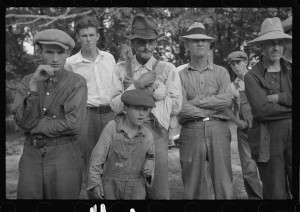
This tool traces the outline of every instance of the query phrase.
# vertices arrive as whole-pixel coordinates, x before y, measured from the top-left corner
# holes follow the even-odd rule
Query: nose
[[[55,52],[53,56],[53,60],[55,63],[58,59],[58,54],[56,53]]]

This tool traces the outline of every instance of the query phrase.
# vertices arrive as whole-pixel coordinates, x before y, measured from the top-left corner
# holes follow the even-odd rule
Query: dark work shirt
[[[264,121],[285,119],[292,117],[292,72],[291,63],[286,60],[282,58],[280,59],[281,69],[279,73],[267,73],[267,67],[261,58],[259,62],[246,74],[244,79],[245,83],[245,92],[252,110],[253,116],[255,119]],[[268,102],[267,96],[272,94],[278,94],[278,103]]]
[[[30,91],[29,82],[33,75],[34,74],[27,75],[17,84],[15,97],[12,109],[12,112],[17,125],[23,129],[32,136],[37,136],[41,138],[50,137],[59,137],[78,136],[82,126],[83,121],[85,117],[87,97],[87,87],[85,79],[79,75],[65,70],[63,70],[58,76],[38,83],[37,92]]]

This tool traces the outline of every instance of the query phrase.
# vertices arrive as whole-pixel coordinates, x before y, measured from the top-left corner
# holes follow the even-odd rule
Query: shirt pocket
[[[125,169],[128,162],[129,157],[129,153],[124,151],[118,150],[113,150],[113,157],[112,170],[120,171]]]

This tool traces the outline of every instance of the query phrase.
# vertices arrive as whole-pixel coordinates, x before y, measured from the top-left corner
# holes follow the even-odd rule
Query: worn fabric
[[[85,116],[85,112],[87,95],[87,89],[85,79],[78,75],[64,70],[59,75],[50,80],[38,83],[38,88],[36,92],[30,92],[29,84],[32,74],[26,76],[16,85],[17,89],[12,110],[17,125],[25,130],[25,133],[28,138],[36,137],[41,139],[54,138],[76,138],[80,133]],[[71,143],[66,145],[37,148],[25,145],[19,164],[18,198],[32,198],[75,199],[79,198],[81,184],[82,162],[82,158],[76,143]]]
[[[82,133],[78,138],[80,146],[80,149],[83,155],[85,168],[84,171],[84,177],[85,175],[84,181],[87,182],[87,176],[89,165],[90,157],[94,148],[97,143],[100,136],[104,128],[110,121],[114,119],[115,115],[112,111],[107,113],[101,114],[97,111],[93,110],[91,110],[87,108],[86,113],[86,117],[84,121],[84,124],[82,128]]]
[[[183,66],[181,71],[179,72],[181,80],[182,86],[182,97],[183,95],[182,109],[179,115],[180,116],[179,123],[183,124],[186,120],[210,116],[225,119],[229,119],[222,111],[225,106],[229,106],[231,103],[232,92],[231,94],[230,80],[228,72],[225,68],[214,64],[209,63],[207,67],[203,70],[197,70],[190,65],[190,64]]]
[[[259,162],[267,162],[269,158],[269,154],[270,134],[267,128],[270,121],[285,119],[292,119],[292,74],[291,63],[290,63],[282,58],[280,60],[281,65],[280,78],[280,91],[277,86],[274,87],[272,82],[267,80],[265,77],[267,67],[264,63],[262,59],[246,74],[244,79],[245,85],[245,93],[251,107],[253,116],[253,125],[249,132],[249,142],[251,149],[252,158]],[[278,103],[268,102],[266,96],[272,94],[279,94]]]
[[[267,73],[267,67],[261,58],[260,62],[254,66],[252,70],[248,72],[245,77],[246,94],[252,109],[253,117],[253,126],[248,132],[248,140],[250,145],[252,157],[257,163],[260,175],[263,185],[263,199],[287,199],[288,185],[292,186],[292,171],[291,167],[292,161],[292,139],[291,141],[292,128],[291,124],[292,120],[292,74],[291,63],[282,58],[280,60],[281,68],[280,73],[275,74],[271,73]],[[267,102],[267,96],[271,94],[279,94],[278,103]]]
[[[237,128],[237,137],[239,156],[240,158],[244,184],[248,197],[248,199],[262,199],[262,185],[260,180],[256,163],[251,157],[251,152],[250,147],[248,143],[248,136],[246,131],[241,129]],[[244,81],[237,77],[231,84],[233,96],[234,113],[240,119],[247,122],[250,129],[252,125],[252,118],[251,109],[249,104],[245,96],[245,86]]]
[[[32,136],[47,137],[59,137],[78,136],[80,132],[85,116],[85,112],[86,102],[82,101],[87,99],[87,90],[85,80],[79,75],[63,70],[59,75],[52,79],[47,80],[38,84],[37,92],[30,92],[29,86],[29,82],[33,74],[27,75],[17,84],[15,99],[12,108],[12,113],[17,125],[23,129]]]
[[[109,122],[103,131],[92,153],[90,161],[88,181],[87,189],[90,190],[97,186],[102,184],[104,188],[104,198],[110,199],[115,197],[118,199],[126,199],[131,196],[135,198],[138,196],[133,192],[137,192],[140,194],[141,185],[145,191],[145,184],[151,187],[154,173],[154,160],[155,154],[153,137],[150,131],[142,125],[136,135],[130,140],[124,127],[124,117]],[[152,170],[152,177],[144,179],[143,169],[148,169]],[[130,190],[124,193],[118,192],[124,186]],[[143,183],[136,182],[134,181],[141,181],[143,178]],[[145,195],[139,198],[145,198]],[[105,186],[105,182],[109,183]],[[134,182],[131,185],[130,182]]]
[[[231,94],[230,80],[228,71],[223,67],[208,63],[208,66],[202,70],[197,70],[190,65],[184,65],[179,73],[181,78],[183,102],[181,111],[179,114],[179,121],[182,125],[180,136],[180,157],[182,169],[182,178],[184,186],[184,197],[187,199],[207,199],[211,197],[206,180],[207,173],[205,167],[205,161],[209,161],[210,173],[212,180],[214,193],[216,199],[231,199],[233,194],[231,161],[230,150],[230,146],[231,136],[229,128],[225,121],[212,121],[192,123],[186,123],[187,120],[193,120],[197,118],[204,118],[209,116],[224,119],[229,119],[222,111],[231,104],[232,92]]]
[[[79,148],[78,142],[76,140],[67,144],[45,147],[35,147],[25,142],[23,153],[19,162],[19,174],[17,192],[17,199],[78,199],[81,191],[82,176],[83,162]]]
[[[233,178],[232,174],[230,146],[231,136],[230,130],[226,122],[220,121],[208,121],[206,122],[201,122],[185,124],[182,126],[180,134],[179,143],[180,162],[182,170],[182,181],[184,186],[183,197],[185,199],[211,199],[215,197],[217,199],[233,199],[233,186],[232,182]],[[209,185],[209,180],[207,176],[211,175],[211,179],[213,187],[213,192]],[[207,161],[209,164],[209,169],[205,168]]]
[[[88,92],[88,96],[87,105],[90,106],[109,105],[110,101],[110,96],[112,76],[114,67],[116,63],[114,57],[110,53],[97,49],[98,55],[95,61],[93,62],[86,59],[82,56],[81,50],[76,54],[66,59],[66,69],[75,73],[79,74],[85,78],[87,82]]]
[[[169,117],[170,115],[174,115],[178,114],[181,109],[182,100],[181,87],[180,79],[175,67],[173,64],[164,61],[160,61],[156,68],[156,79],[163,83],[168,91],[168,95],[162,101],[166,99],[170,99],[172,103]],[[122,112],[123,104],[121,101],[121,96],[125,89],[123,83],[124,78],[127,76],[126,67],[126,62],[121,62],[116,65],[114,72],[112,84],[111,97],[111,106],[114,112],[118,113]],[[143,74],[152,71],[153,65],[156,60],[153,56],[145,65],[141,65],[137,60],[135,55],[132,60],[133,79],[136,80]],[[160,110],[160,113],[166,113],[169,111],[164,111],[164,103],[159,103],[161,105],[157,105],[159,101],[156,102],[156,107],[151,110]],[[130,90],[135,89],[134,83],[125,90]],[[157,116],[158,122],[163,123],[160,119],[166,116]],[[169,120],[167,120],[167,125],[169,125]],[[166,126],[166,130],[168,130],[168,126]]]

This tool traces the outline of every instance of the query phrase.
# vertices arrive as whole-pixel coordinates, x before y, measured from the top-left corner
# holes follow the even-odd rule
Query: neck
[[[191,56],[191,60],[190,65],[191,63],[192,67],[196,68],[198,70],[202,70],[207,67],[208,63],[208,59],[207,55],[203,57],[195,57]]]
[[[81,51],[82,57],[86,59],[90,59],[95,60],[97,58],[98,54],[98,52],[96,48],[95,49],[87,50],[82,49]]]
[[[126,117],[124,120],[125,125],[127,130],[130,132],[137,132],[139,128],[139,126],[135,125]]]

